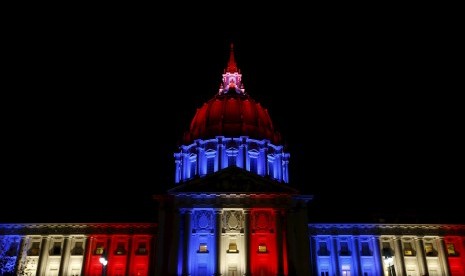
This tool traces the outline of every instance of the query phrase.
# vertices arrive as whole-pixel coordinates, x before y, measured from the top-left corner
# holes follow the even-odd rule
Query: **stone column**
[[[86,273],[90,273],[90,262],[92,254],[92,248],[95,241],[95,238],[86,236],[85,247],[85,252],[83,260],[83,270],[80,274],[85,275]]]
[[[70,238],[69,236],[65,236],[64,238],[64,242],[61,259],[60,261],[59,276],[66,276],[68,271],[68,267],[70,258]]]
[[[277,267],[278,271],[277,275],[279,276],[284,275],[284,271],[283,252],[283,244],[282,231],[282,227],[281,210],[277,209],[279,210],[274,210],[275,214],[276,228],[276,240],[277,246],[276,244],[277,252]]]
[[[380,243],[380,238],[378,237],[374,237],[372,238],[373,250],[373,254],[375,262],[375,268],[376,270],[375,275],[383,275],[384,273],[384,262],[381,254]]]
[[[438,256],[442,270],[443,275],[446,276],[450,276],[450,271],[448,261],[448,256],[444,239],[443,237],[438,237],[437,242],[438,240]]]
[[[404,262],[402,246],[402,242],[401,237],[395,237],[394,240],[395,248],[396,266],[396,275],[401,276],[405,276],[406,274],[405,264]]]
[[[217,147],[217,156],[218,160],[217,171],[218,171],[224,168],[223,163],[224,165],[223,159],[224,155],[224,151],[223,140],[224,137],[220,136],[218,136],[216,137],[218,142]]]
[[[190,247],[191,225],[191,218],[192,212],[190,209],[186,209],[185,211],[184,209],[184,239],[183,241],[184,245],[183,258],[182,275],[185,276],[189,276],[190,274],[190,268],[189,266],[190,262],[189,257],[190,259]]]
[[[132,234],[128,239],[127,257],[126,266],[126,275],[130,275],[131,262],[133,261],[133,251],[134,237]],[[149,247],[152,248],[152,246]],[[150,264],[150,261],[149,262]]]
[[[340,276],[339,261],[338,254],[337,237],[332,236],[331,238],[332,240],[332,244],[331,257],[333,261],[332,264],[334,275],[339,276]]]
[[[48,259],[49,251],[48,253],[50,237],[45,236],[42,239],[40,254],[38,262],[37,271],[37,275],[45,275],[45,272]]]
[[[19,250],[19,252],[17,255],[17,257],[15,267],[14,275],[17,275],[18,273],[22,268],[22,262],[23,258],[26,258],[26,237],[22,236],[21,239]]]
[[[358,236],[354,237],[353,238],[353,245],[354,251],[352,255],[353,261],[354,266],[355,264],[355,275],[363,275],[362,272],[360,253],[359,238]]]
[[[248,209],[244,209],[244,248],[245,246],[244,252],[246,264],[245,265],[245,272],[244,276],[248,276],[251,275],[251,268],[250,239],[250,210]]]
[[[215,212],[215,219],[216,227],[215,232],[216,248],[215,267],[215,271],[214,275],[219,276],[221,275],[221,255],[222,251],[221,245],[222,225],[221,216],[222,212],[221,209],[216,209]]]
[[[425,253],[424,248],[423,241],[421,237],[415,237],[416,251],[417,258],[419,265],[420,275],[427,275],[428,271],[426,261]]]
[[[248,152],[247,141],[247,137],[241,136],[241,143],[240,147],[242,150],[242,168],[245,170],[247,170],[247,159]]]

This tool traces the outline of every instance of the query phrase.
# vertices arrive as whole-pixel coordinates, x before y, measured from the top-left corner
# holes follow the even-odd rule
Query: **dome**
[[[212,99],[207,102],[200,108],[198,108],[194,117],[191,122],[189,131],[184,136],[184,142],[190,143],[197,139],[204,139],[213,138],[217,136],[233,137],[246,136],[250,138],[261,140],[266,139],[275,144],[280,144],[281,138],[279,133],[275,131],[271,120],[267,110],[247,95],[230,92],[217,95]]]

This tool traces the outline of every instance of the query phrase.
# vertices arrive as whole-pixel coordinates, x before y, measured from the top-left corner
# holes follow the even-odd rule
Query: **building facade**
[[[267,110],[246,93],[231,45],[230,56],[217,94],[197,110],[178,152],[174,153],[174,187],[163,194],[153,196],[159,207],[158,223],[66,224],[0,224],[0,275],[61,275],[65,276],[96,275],[191,275],[196,276],[213,275],[236,276],[241,275],[356,276],[390,275],[403,276],[438,275],[465,275],[465,225],[375,224],[308,224],[307,204],[312,200],[312,196],[303,194],[289,185],[289,166],[290,154],[285,151],[280,135],[275,129]]]

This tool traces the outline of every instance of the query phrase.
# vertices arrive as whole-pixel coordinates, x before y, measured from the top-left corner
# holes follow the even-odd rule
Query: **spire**
[[[230,50],[230,55],[227,67],[226,72],[235,73],[233,72],[238,72],[238,69],[235,61],[234,54],[234,48],[233,43],[231,43]]]
[[[222,82],[220,86],[218,94],[221,95],[228,94],[232,94],[230,95],[236,94],[245,95],[244,85],[242,83],[242,75],[239,70],[236,63],[234,56],[234,47],[232,43],[230,45],[230,55],[229,60],[227,66],[223,75]]]

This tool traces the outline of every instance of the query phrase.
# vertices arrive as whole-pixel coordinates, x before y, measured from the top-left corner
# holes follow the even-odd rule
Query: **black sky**
[[[154,221],[155,207],[150,197],[173,186],[173,155],[197,108],[216,94],[227,61],[230,42],[235,44],[237,63],[243,74],[246,92],[268,109],[276,128],[280,130],[290,155],[290,183],[304,193],[316,195],[310,207],[312,221],[347,222],[372,222],[382,218],[392,222],[417,222],[448,223],[465,222],[461,212],[463,196],[457,190],[463,183],[463,152],[460,110],[450,88],[456,76],[449,63],[453,52],[444,36],[417,22],[396,22],[371,19],[366,21],[349,17],[303,22],[239,23],[229,17],[222,20],[179,25],[174,19],[165,21],[133,15],[119,20],[44,22],[22,28],[25,32],[15,34],[7,58],[7,83],[2,91],[7,97],[3,128],[3,175],[0,221],[15,222]]]

